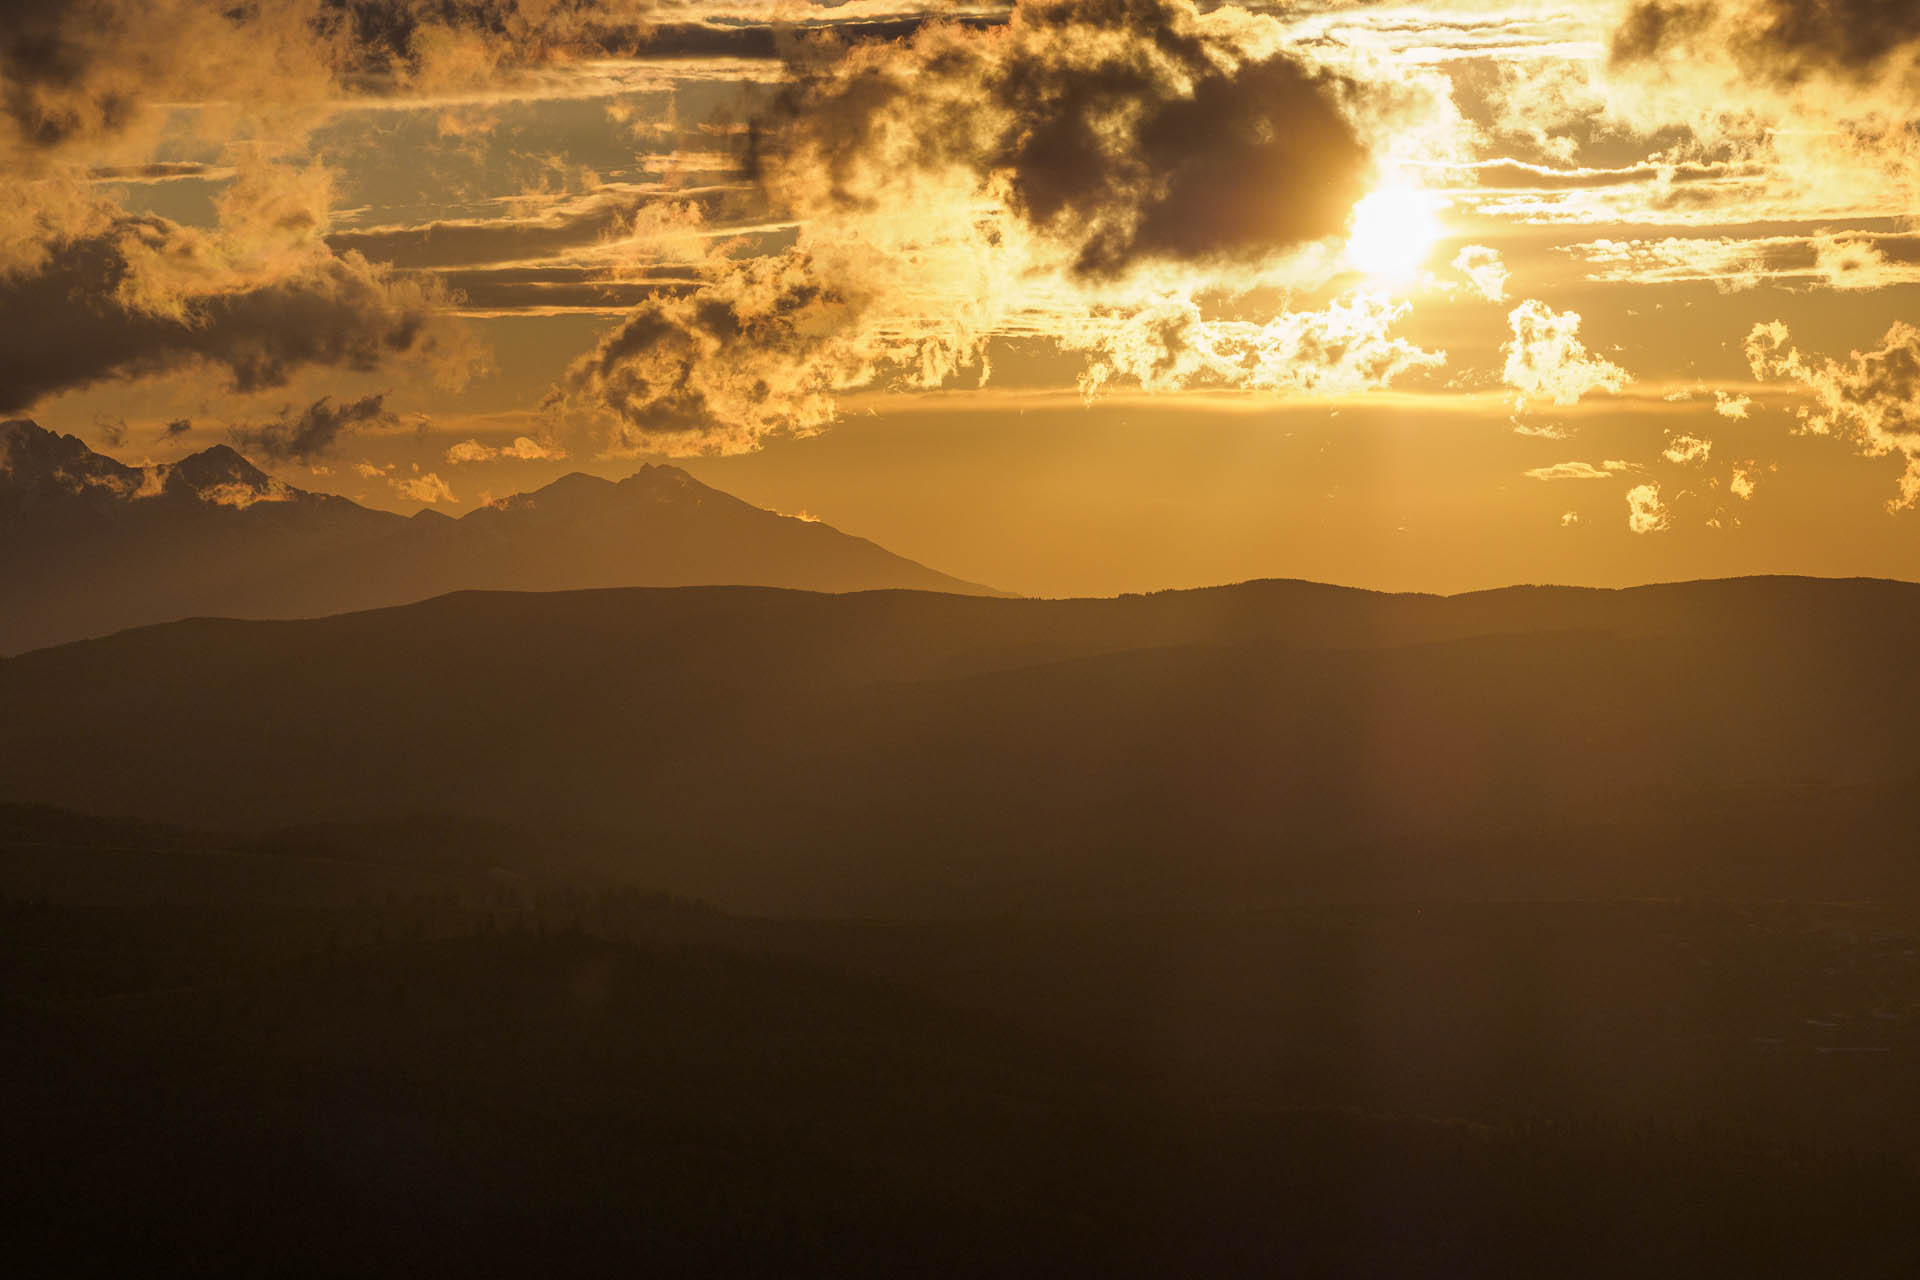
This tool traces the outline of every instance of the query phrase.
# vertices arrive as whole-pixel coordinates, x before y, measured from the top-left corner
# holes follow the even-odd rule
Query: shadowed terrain
[[[1903,1273],[1920,1254],[1910,1207],[1920,1186],[1920,903],[1912,797],[1920,588],[1892,582],[1750,579],[1601,592],[1535,587],[1441,599],[1278,582],[1109,600],[1005,600],[891,591],[830,595],[740,587],[460,595],[308,622],[174,622],[0,660],[0,1067],[15,1252],[106,1274],[161,1259],[236,1271],[619,1269],[787,1274],[1317,1274]]]
[[[301,622],[188,621],[25,655],[0,663],[0,799],[230,830],[429,815],[490,821],[538,838],[560,832],[606,850],[610,869],[736,908],[821,913],[1059,909],[1450,897],[1907,896],[1915,885],[1908,786],[1920,775],[1920,681],[1907,657],[1920,625],[1920,588],[1887,582],[1747,579],[1607,592],[1532,587],[1454,598],[1379,595],[1282,581],[1112,600],[1013,601],[908,593],[829,596],[738,588],[451,596],[404,608]]]

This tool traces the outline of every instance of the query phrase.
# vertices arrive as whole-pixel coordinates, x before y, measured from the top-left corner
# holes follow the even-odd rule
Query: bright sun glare
[[[1441,232],[1432,195],[1412,187],[1394,186],[1377,189],[1361,199],[1353,209],[1351,230],[1346,249],[1347,259],[1356,270],[1376,279],[1399,279],[1411,276],[1426,260]]]

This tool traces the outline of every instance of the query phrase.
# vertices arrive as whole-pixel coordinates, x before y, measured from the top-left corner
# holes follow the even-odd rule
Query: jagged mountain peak
[[[172,499],[202,502],[241,510],[262,502],[278,503],[328,501],[321,495],[311,494],[266,474],[231,446],[218,444],[174,462],[152,468],[142,494],[150,497],[156,490]]]
[[[0,487],[25,490],[49,488],[74,492],[104,490],[124,496],[138,488],[142,477],[140,469],[128,467],[93,451],[80,438],[51,431],[28,419],[13,419],[0,424]]]
[[[51,431],[26,418],[0,423],[0,487],[54,497],[79,496],[91,502],[143,502],[162,497],[176,501],[196,501],[239,509],[263,501],[287,501],[315,497],[266,474],[229,445],[215,445],[171,463],[130,466],[93,450],[79,437]]]
[[[225,444],[217,444],[181,459],[171,465],[170,475],[198,489],[213,485],[238,483],[257,488],[265,488],[277,483],[236,450]]]
[[[584,472],[571,472],[538,489],[495,500],[486,510],[498,512],[543,512],[552,515],[618,507],[635,503],[700,505],[705,499],[725,497],[678,467],[662,464],[646,464],[638,471],[617,481]]]

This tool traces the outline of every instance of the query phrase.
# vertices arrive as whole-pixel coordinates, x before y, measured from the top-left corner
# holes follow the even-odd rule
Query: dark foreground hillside
[[[1920,1182],[1901,1157],[1766,1140],[1676,1114],[1629,1124],[1588,1116],[1477,1120],[1207,1096],[1074,1042],[818,964],[711,942],[612,939],[548,918],[454,935],[330,941],[309,952],[277,936],[271,957],[202,956],[222,977],[50,1000],[14,986],[0,1058],[4,1254],[15,1274],[574,1274],[1295,1275],[1668,1274],[1906,1274],[1920,1244],[1910,1213]],[[47,935],[91,939],[122,950],[166,913],[103,920],[72,908],[6,906],[9,967]],[[361,910],[357,924],[404,932],[409,913]]]
[[[174,828],[6,809],[0,827],[0,1255],[16,1274],[510,1274],[558,1269],[579,1274],[1328,1275],[1909,1274],[1920,1253],[1920,916],[1909,905],[1722,902],[1303,904],[1275,910],[837,921],[740,917],[559,865],[521,863],[480,826],[422,823],[274,833],[246,843]]]
[[[1920,1253],[1920,897],[1916,891],[1920,587],[1764,579],[1610,592],[1524,590],[1450,599],[1382,596],[1286,582],[1100,602],[715,590],[470,596],[311,622],[174,624],[0,661],[0,918],[0,1263],[25,1274],[419,1274],[1914,1275]]]

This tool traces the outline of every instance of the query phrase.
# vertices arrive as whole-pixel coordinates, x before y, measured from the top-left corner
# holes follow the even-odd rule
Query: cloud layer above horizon
[[[1122,396],[1338,407],[1389,393],[1496,415],[1543,454],[1511,475],[1611,486],[1620,534],[1737,525],[1791,435],[1906,467],[1883,501],[1904,512],[1920,494],[1910,295],[1920,276],[1917,15],[1910,4],[1655,0],[1592,4],[1198,5],[1183,0],[855,1],[829,6],[790,0],[20,0],[0,34],[0,160],[17,179],[0,217],[0,411],[47,413],[134,401],[124,448],[176,451],[217,430],[265,460],[322,469],[353,466],[355,441],[417,439],[421,461],[506,469],[561,460],[741,453],[827,430],[871,396],[1058,396],[1096,406]],[[1588,421],[1631,404],[1687,422],[1653,441],[1587,441],[1582,462],[1563,452]]]

